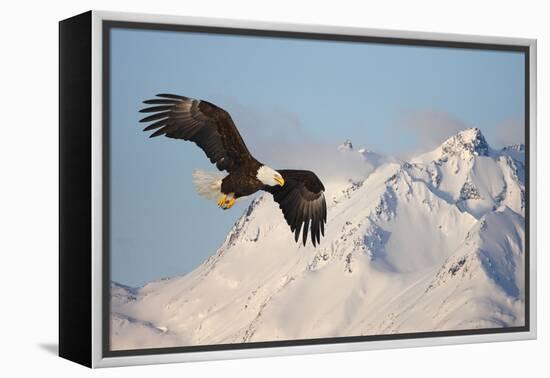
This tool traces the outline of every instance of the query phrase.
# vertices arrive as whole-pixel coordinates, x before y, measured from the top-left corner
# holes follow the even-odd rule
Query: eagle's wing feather
[[[229,114],[224,110],[208,102],[177,95],[167,94],[158,94],[157,98],[144,101],[145,104],[154,105],[143,109],[139,112],[152,114],[142,119],[141,122],[154,122],[146,127],[144,131],[157,130],[149,137],[164,135],[171,138],[193,141],[204,151],[211,162],[215,164],[219,170],[226,170],[230,173],[247,159],[254,159],[251,155]]]
[[[278,204],[291,230],[295,235],[295,239],[298,243],[301,231],[302,233],[302,241],[305,247],[309,230],[312,243],[315,247],[320,241],[321,235],[324,235],[324,226],[327,216],[326,203],[324,195],[324,186],[317,176],[312,171],[298,170],[277,170],[283,177],[285,181],[285,186],[265,187],[265,190],[271,193]]]

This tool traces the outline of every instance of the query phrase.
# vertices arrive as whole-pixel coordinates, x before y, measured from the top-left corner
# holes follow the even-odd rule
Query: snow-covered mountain
[[[347,139],[344,143],[338,146],[338,150],[343,151],[352,151],[353,149],[353,142],[352,144],[351,140]]]
[[[453,136],[436,149],[405,162],[362,150],[355,151],[350,141],[339,148],[342,154],[356,153],[369,167],[361,179],[335,181],[327,184],[328,218],[325,236],[317,248],[296,244],[270,194],[258,196],[235,224],[222,245],[211,257],[189,274],[148,284],[136,289],[112,283],[112,348],[117,349],[279,340],[511,326],[524,325],[524,217],[525,197],[523,149],[517,146],[494,151],[478,129],[468,129]]]

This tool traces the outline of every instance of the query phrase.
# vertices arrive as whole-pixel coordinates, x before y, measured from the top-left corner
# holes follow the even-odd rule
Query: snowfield
[[[328,217],[325,236],[317,248],[296,243],[277,205],[268,193],[257,197],[233,227],[222,246],[209,258],[189,274],[132,288],[115,283],[111,284],[111,346],[113,350],[141,348],[249,342],[517,326],[524,326],[525,218],[524,149],[522,144],[494,151],[478,129],[467,129],[450,138],[436,149],[405,162],[363,150],[354,150],[350,141],[339,147],[339,153],[365,161],[361,180],[333,179],[326,182]]]

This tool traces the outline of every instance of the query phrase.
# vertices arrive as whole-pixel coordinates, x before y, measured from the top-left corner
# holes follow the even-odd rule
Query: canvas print
[[[110,351],[189,347],[232,346],[254,343],[341,339],[350,341],[390,335],[427,335],[440,332],[512,330],[526,325],[526,233],[525,58],[523,52],[488,49],[245,34],[115,27],[109,32],[109,139],[108,338]]]

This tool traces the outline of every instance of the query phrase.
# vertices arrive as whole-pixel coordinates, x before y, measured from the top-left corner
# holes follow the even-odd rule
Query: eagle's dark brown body
[[[236,170],[227,176],[222,180],[221,189],[222,193],[226,194],[233,193],[235,198],[245,197],[254,193],[264,188],[265,185],[259,180],[257,179],[255,174],[262,165],[262,164],[255,160],[248,162],[245,166],[240,169]]]
[[[320,236],[324,234],[324,227],[327,217],[327,212],[323,184],[313,172],[304,170],[274,170],[259,162],[251,155],[229,114],[224,110],[209,102],[172,94],[160,94],[154,99],[143,101],[151,106],[140,111],[152,114],[142,119],[141,122],[152,122],[143,131],[155,130],[150,137],[164,135],[171,138],[193,141],[205,152],[210,161],[221,171],[227,171],[228,175],[221,180],[201,177],[201,186],[197,189],[201,195],[209,195],[213,192],[217,197],[218,205],[224,209],[230,209],[236,198],[248,196],[260,190],[264,190],[272,194],[274,199],[278,204],[297,242],[301,232],[304,246],[310,229],[311,240],[314,246],[320,242]]]

